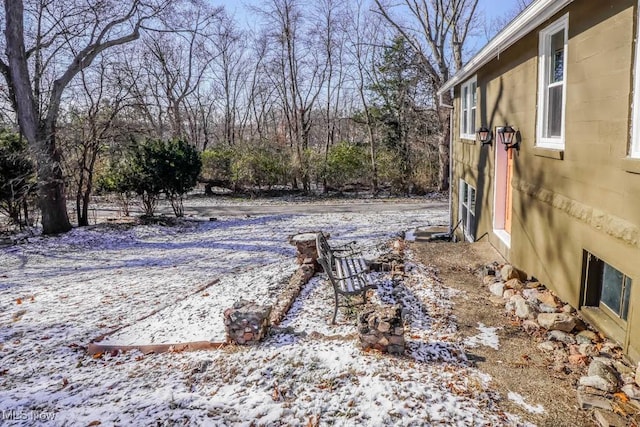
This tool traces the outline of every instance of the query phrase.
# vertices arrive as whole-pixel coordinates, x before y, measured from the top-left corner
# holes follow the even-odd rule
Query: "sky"
[[[251,11],[249,10],[250,6],[258,6],[264,3],[264,0],[210,0],[212,4],[224,6],[229,14],[236,17],[239,22],[246,23],[248,27],[252,26],[253,19]],[[478,7],[479,14],[489,23],[495,17],[503,16],[512,13],[516,8],[519,2],[518,0],[479,0]],[[485,30],[480,30],[471,41],[470,50],[477,51],[483,47],[488,41]],[[303,3],[314,4],[314,0],[302,0]]]

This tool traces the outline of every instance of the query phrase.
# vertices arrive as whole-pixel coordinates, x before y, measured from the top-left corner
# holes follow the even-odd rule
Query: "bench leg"
[[[332,324],[335,324],[338,310],[338,306],[339,302],[338,300],[339,296],[337,291],[336,291],[334,287],[335,305],[334,312],[332,322]]]

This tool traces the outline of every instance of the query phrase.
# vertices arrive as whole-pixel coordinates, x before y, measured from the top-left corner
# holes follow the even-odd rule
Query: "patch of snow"
[[[545,412],[543,405],[533,405],[526,403],[524,397],[517,393],[509,391],[508,395],[508,399],[521,406],[527,411],[531,413],[537,414],[541,414]]]
[[[98,420],[104,425],[230,425],[307,424],[310,420],[325,425],[416,425],[444,423],[451,425],[522,425],[521,420],[496,408],[497,396],[484,375],[467,364],[451,313],[451,290],[440,283],[432,270],[414,262],[408,254],[407,277],[399,284],[384,273],[376,277],[380,286],[374,298],[385,303],[401,303],[406,311],[407,357],[391,357],[373,352],[364,354],[358,347],[354,322],[341,311],[336,325],[329,324],[334,305],[332,289],[325,276],[319,274],[308,283],[283,322],[263,343],[249,347],[230,346],[214,351],[144,355],[138,352],[87,356],[85,346],[96,337],[122,327],[104,342],[126,345],[205,340],[218,341],[223,336],[222,311],[241,298],[270,303],[296,267],[294,248],[286,242],[289,235],[312,230],[328,231],[336,244],[356,240],[368,259],[388,250],[387,241],[398,237],[400,230],[447,222],[447,208],[359,213],[274,214],[249,217],[219,217],[217,221],[201,221],[174,227],[152,225],[129,228],[87,227],[54,237],[34,236],[25,244],[0,249],[0,372],[0,409],[55,414],[55,425],[86,425]],[[30,425],[32,420],[16,420],[15,425]]]
[[[469,347],[476,347],[480,345],[486,346],[498,350],[499,348],[499,338],[496,332],[499,328],[493,327],[486,327],[483,323],[479,323],[477,328],[480,332],[480,334],[465,339],[464,344]]]

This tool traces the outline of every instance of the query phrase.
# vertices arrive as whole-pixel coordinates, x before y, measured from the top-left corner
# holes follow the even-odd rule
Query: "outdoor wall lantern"
[[[477,131],[478,137],[483,146],[488,145],[492,145],[492,137],[493,139],[492,131],[485,126],[481,126]]]
[[[519,143],[516,138],[515,143],[514,141],[517,132],[514,128],[507,124],[505,126],[497,128],[497,133],[500,137],[501,142],[505,145],[505,150],[508,150],[514,148],[519,151]]]

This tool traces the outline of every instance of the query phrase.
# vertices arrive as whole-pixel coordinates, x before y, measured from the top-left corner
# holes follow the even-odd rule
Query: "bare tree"
[[[56,124],[64,91],[77,74],[88,67],[98,55],[111,47],[131,42],[139,38],[143,24],[165,9],[170,0],[132,0],[127,3],[115,0],[67,0],[63,1],[43,0],[28,2],[26,11],[24,0],[4,0],[4,44],[6,59],[0,57],[0,71],[6,79],[10,97],[22,132],[37,163],[38,193],[42,216],[43,233],[48,234],[68,231],[71,227],[66,208],[66,198],[59,148],[56,142]]]
[[[378,11],[407,41],[420,60],[425,74],[429,78],[434,94],[448,79],[452,74],[463,66],[464,46],[475,19],[478,0],[403,0],[398,7],[402,8],[411,21],[406,23],[394,16],[393,7],[383,4],[381,0],[374,0]],[[439,144],[439,186],[442,191],[449,187],[449,146],[450,142],[449,123],[450,110],[442,106],[439,99],[434,96],[433,102],[439,114],[441,138]],[[450,104],[451,98],[446,94],[443,99],[444,104]]]
[[[121,84],[121,80],[114,71],[114,67],[103,58],[95,67],[81,71],[79,77],[82,89],[76,92],[77,97],[72,104],[72,108],[65,116],[67,120],[60,132],[60,143],[63,149],[62,156],[75,192],[77,220],[79,226],[89,226],[89,207],[94,185],[94,175],[97,163],[100,155],[114,138],[113,128],[120,112],[126,107],[129,100],[131,88]]]

